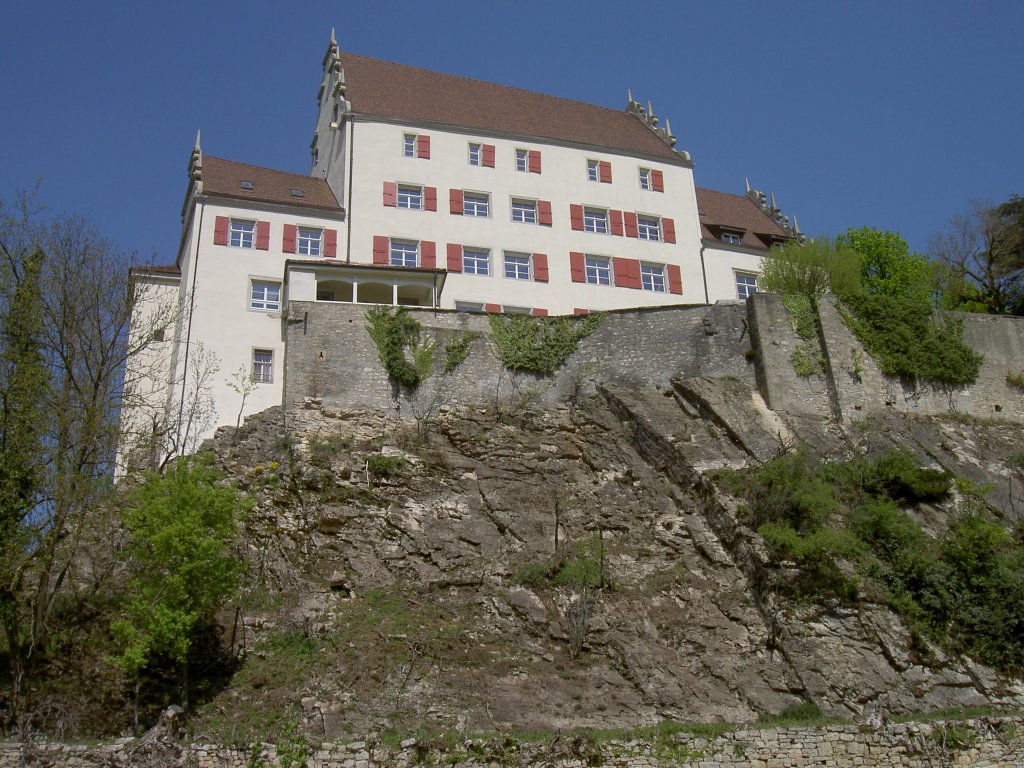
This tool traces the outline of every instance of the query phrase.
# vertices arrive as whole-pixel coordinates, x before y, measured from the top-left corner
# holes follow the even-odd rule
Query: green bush
[[[369,470],[374,476],[381,477],[390,477],[399,474],[401,470],[405,467],[406,461],[404,457],[398,456],[388,456],[380,454],[373,454],[366,458],[367,466]]]
[[[603,570],[603,543],[598,537],[577,543],[569,553],[552,560],[526,564],[518,569],[512,578],[515,583],[539,589],[557,586],[569,586],[577,589],[590,588],[600,589],[608,586],[608,579]]]

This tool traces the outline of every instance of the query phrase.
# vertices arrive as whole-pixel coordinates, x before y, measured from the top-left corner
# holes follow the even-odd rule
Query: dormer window
[[[723,231],[720,235],[719,239],[724,242],[730,244],[738,245],[742,243],[742,234],[735,232],[727,231]]]
[[[247,181],[242,181],[240,185],[242,190],[251,191],[255,188],[251,181],[245,180]]]

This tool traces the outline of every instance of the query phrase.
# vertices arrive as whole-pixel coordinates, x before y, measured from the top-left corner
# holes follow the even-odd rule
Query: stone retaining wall
[[[655,740],[596,741],[585,737],[561,736],[545,743],[523,744],[507,739],[476,739],[441,748],[409,740],[392,749],[370,741],[320,745],[303,761],[294,762],[294,748],[283,761],[291,766],[304,765],[310,768],[374,768],[437,765],[486,767],[543,765],[576,768],[599,764],[624,768],[658,768],[662,766],[693,766],[697,768],[799,768],[815,766],[834,768],[880,768],[932,766],[975,766],[979,768],[1018,768],[1024,764],[1024,718],[1010,717],[951,722],[892,724],[873,731],[864,726],[830,726],[819,728],[757,729],[744,727],[713,738],[682,734]],[[188,766],[192,768],[246,768],[282,765],[274,745],[264,745],[261,754],[203,744],[182,744],[121,740],[108,745],[0,744],[0,768],[21,768],[25,766],[60,766],[64,768],[99,768],[103,766]]]

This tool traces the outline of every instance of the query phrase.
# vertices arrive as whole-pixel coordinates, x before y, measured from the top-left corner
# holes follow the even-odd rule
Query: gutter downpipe
[[[352,226],[351,222],[352,216],[353,182],[352,177],[354,166],[354,133],[355,119],[350,119],[351,130],[348,143],[349,163],[349,170],[347,175],[348,191],[348,200],[345,214],[346,230],[346,264],[351,264],[351,252]]]

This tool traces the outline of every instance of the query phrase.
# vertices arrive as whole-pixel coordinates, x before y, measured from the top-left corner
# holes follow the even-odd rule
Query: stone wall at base
[[[630,768],[657,768],[661,766],[693,766],[700,768],[798,768],[818,766],[833,768],[915,768],[935,766],[973,766],[979,768],[1018,768],[1024,764],[1024,717],[987,717],[967,721],[891,724],[873,731],[865,726],[829,726],[817,728],[759,729],[745,727],[710,738],[684,733],[658,739],[595,740],[584,736],[561,735],[545,743],[521,743],[509,738],[473,739],[442,748],[409,740],[393,749],[372,741],[313,746],[305,760],[297,762],[294,743],[285,762],[310,768],[404,768],[422,764],[472,767],[549,765],[576,768],[599,764]],[[250,768],[254,766],[277,766],[283,764],[274,746],[265,744],[260,754],[206,744],[176,744],[144,739],[124,740],[105,745],[0,743],[0,768],[42,767],[81,768],[141,765],[182,766],[192,768]]]

